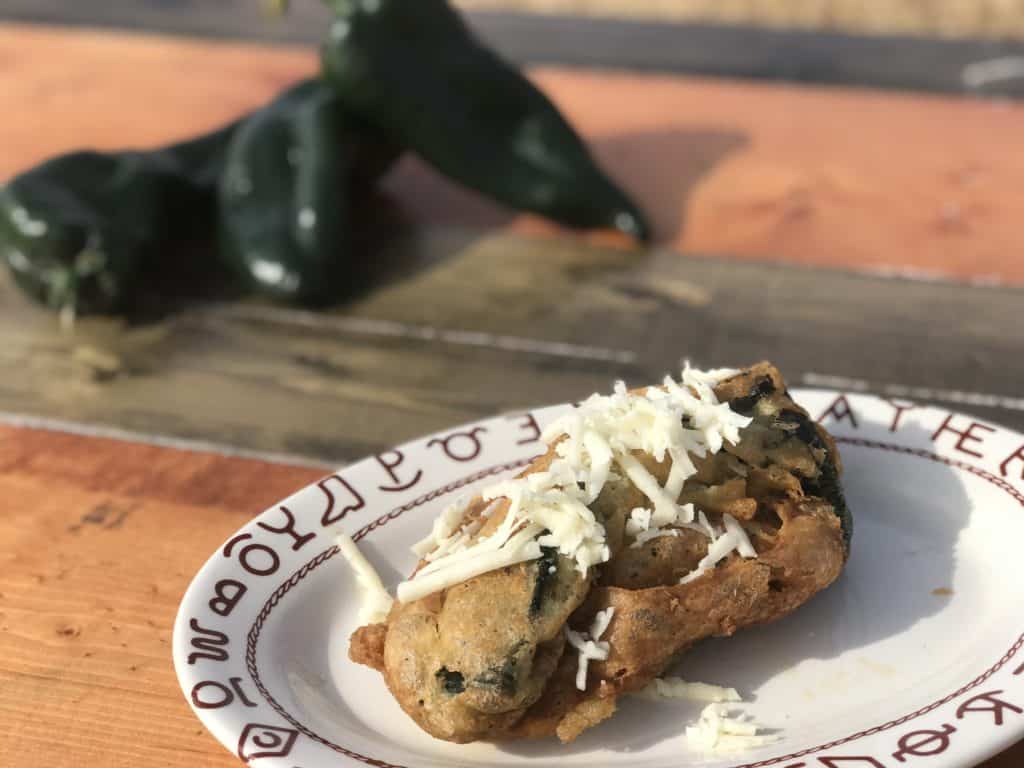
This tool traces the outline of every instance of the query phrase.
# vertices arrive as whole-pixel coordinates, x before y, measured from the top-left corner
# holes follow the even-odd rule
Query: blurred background
[[[334,302],[317,312],[222,291],[168,260],[185,294],[173,298],[172,281],[140,295],[144,316],[85,318],[68,334],[5,279],[0,284],[0,310],[17,326],[0,353],[30,375],[0,391],[0,411],[330,461],[346,461],[418,434],[502,410],[571,398],[616,378],[655,380],[686,356],[703,365],[729,365],[765,357],[775,359],[796,384],[844,386],[960,407],[1011,425],[1024,425],[1016,315],[1024,273],[1019,224],[1024,218],[1021,96],[1024,92],[1024,0],[774,0],[457,0],[468,26],[539,85],[581,135],[601,166],[637,202],[652,224],[653,247],[638,253],[597,232],[572,232],[458,183],[410,150],[357,200],[360,247],[339,257],[352,267]],[[199,135],[260,106],[319,68],[319,50],[333,16],[322,2],[293,2],[283,15],[259,0],[106,0],[0,0],[0,177],[9,179],[64,151],[150,148]],[[516,372],[493,378],[508,356]],[[310,402],[330,418],[309,417]]]
[[[595,332],[583,324],[603,312],[615,317],[615,344],[629,348],[639,376],[656,376],[673,366],[688,344],[701,363],[728,363],[768,355],[790,365],[791,376],[814,382],[856,380],[862,387],[889,392],[915,391],[926,400],[944,383],[945,396],[994,417],[1016,396],[1015,373],[977,343],[1003,344],[1004,318],[946,329],[946,358],[930,349],[929,309],[935,301],[952,302],[946,318],[979,309],[992,314],[996,294],[1010,306],[1016,297],[997,293],[1024,281],[1018,222],[1023,218],[1020,97],[1024,93],[1024,0],[456,0],[467,21],[485,42],[522,67],[583,135],[600,163],[640,204],[651,220],[656,247],[621,270],[591,270],[575,287],[582,290],[578,312],[553,303],[567,300],[503,277],[521,259],[523,273],[536,269],[529,259],[599,262],[622,255],[597,236],[572,234],[507,208],[442,176],[408,152],[376,187],[377,199],[361,215],[371,228],[372,249],[351,260],[373,268],[369,289],[340,300],[329,315],[595,343]],[[0,177],[9,178],[55,155],[80,148],[152,147],[192,137],[264,104],[293,82],[318,70],[318,48],[332,23],[324,2],[293,2],[287,14],[273,13],[265,0],[0,0]],[[43,402],[35,384],[1,399],[0,408],[76,419],[89,414],[122,428],[162,423],[162,417],[120,411],[111,394],[130,381],[149,408],[149,394],[163,388],[158,373],[130,375],[132,359],[185,342],[173,329],[200,321],[201,312],[176,313],[161,291],[150,299],[171,334],[159,343],[134,341],[140,332],[98,321],[54,339],[35,352],[43,379],[96,349],[118,371],[102,390],[79,391],[61,375]],[[872,353],[842,356],[811,327],[802,328],[780,317],[793,308],[774,307],[772,341],[745,328],[725,336],[710,275],[752,290],[774,274],[779,290],[806,280],[816,291],[804,299],[836,292],[858,299],[849,301],[850,323],[828,318],[852,338],[873,344]],[[456,312],[443,298],[450,271],[485,269],[487,248],[512,255],[491,275],[498,293],[548,313],[487,318],[468,306]],[[49,318],[10,292],[1,307],[39,330],[10,348],[12,365],[51,331]],[[493,411],[470,395],[462,407],[429,414],[423,426],[432,428]],[[576,378],[521,390],[524,403],[570,397],[581,385]],[[202,312],[259,312],[285,324],[284,308],[248,302],[202,305]],[[685,319],[690,336],[637,333],[654,315],[675,326]],[[251,436],[250,424],[188,429],[214,439],[236,431]],[[396,278],[415,276],[420,291],[411,306]],[[357,441],[359,447],[412,435],[411,428]],[[664,290],[665,270],[684,287],[654,300],[645,293]],[[898,344],[876,332],[897,325],[907,335]],[[589,388],[620,372],[601,369],[586,381]],[[257,439],[255,447],[282,449],[280,437]],[[851,271],[879,282],[845,283]],[[784,266],[825,268],[823,272],[787,271]],[[38,361],[57,345],[51,368]],[[332,458],[354,453],[337,443]],[[792,314],[807,318],[826,304]],[[882,302],[871,319],[861,309]]]
[[[721,74],[846,82],[901,87],[1020,93],[1024,70],[1019,42],[1024,39],[1024,1],[1012,0],[455,0],[455,5],[470,13],[470,21],[503,52],[519,60],[585,62]],[[0,18],[63,24],[83,24],[204,36],[245,38],[291,42],[317,42],[330,14],[320,2],[294,2],[288,19],[270,19],[269,0],[225,0],[215,3],[198,0],[112,0],[102,3],[81,3],[70,0],[2,0]],[[990,61],[1005,56],[1015,60]]]

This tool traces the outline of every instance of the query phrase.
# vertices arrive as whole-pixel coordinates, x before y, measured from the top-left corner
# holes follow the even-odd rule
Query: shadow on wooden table
[[[615,179],[643,179],[643,189],[631,189],[651,220],[657,242],[678,242],[686,226],[686,213],[689,199],[700,182],[732,154],[749,144],[749,136],[735,131],[709,128],[701,130],[651,130],[599,137],[590,141],[594,154]]]
[[[351,264],[343,284],[338,285],[336,298],[326,304],[337,306],[370,293],[377,287],[407,278],[463,250],[478,239],[514,225],[536,234],[553,235],[561,230],[532,216],[528,222],[517,212],[507,209],[434,172],[417,159],[410,156],[376,189],[355,204],[350,216],[353,226],[351,252],[338,255]],[[743,146],[747,138],[736,132],[709,130],[692,131],[649,131],[600,137],[591,142],[596,157],[615,179],[644,176],[643,205],[652,219],[656,240],[672,242],[684,231],[687,200],[702,178],[727,156]],[[194,304],[245,298],[247,289],[223,266],[212,248],[194,247],[164,259],[147,275],[136,300],[128,309],[128,321],[135,326],[158,322]],[[440,228],[448,234],[448,253],[416,247],[417,237]]]
[[[757,691],[770,682],[775,685],[769,705],[780,702],[780,685],[788,689],[795,712],[789,720],[783,706],[763,717],[766,726],[781,727],[782,748],[789,752],[813,746],[824,716],[828,722],[849,722],[849,734],[873,725],[872,717],[886,720],[907,714],[886,709],[888,692],[908,689],[914,682],[880,643],[909,631],[950,604],[950,597],[931,590],[953,585],[956,566],[954,547],[972,512],[961,472],[941,463],[910,457],[895,459],[904,468],[906,462],[919,462],[922,474],[899,486],[896,472],[877,474],[878,458],[866,448],[839,445],[846,454],[844,483],[855,521],[850,561],[840,579],[790,616],[772,624],[742,630],[731,638],[706,640],[682,655],[679,672],[684,679],[736,687],[745,701],[758,701]],[[568,746],[544,742],[502,744],[502,750],[526,756],[583,753],[605,749],[632,752],[681,736],[686,724],[695,720],[703,704],[675,701],[652,702],[624,696],[613,719],[589,731]],[[900,444],[931,451],[930,433],[908,424],[900,429]],[[849,700],[849,717],[838,716],[836,708]],[[931,701],[904,703],[906,712]],[[829,667],[806,666],[814,660],[828,661]],[[927,487],[928,504],[920,500],[921,486]],[[941,655],[933,653],[934,664],[942,665]],[[813,690],[814,702],[801,697]],[[893,731],[894,746],[902,730]],[[939,647],[950,638],[936,638]],[[811,711],[813,723],[803,721]],[[908,674],[921,675],[920,667]]]
[[[158,323],[197,304],[242,300],[253,294],[222,262],[212,245],[194,244],[166,256],[144,274],[135,298],[125,310],[128,325],[144,325]],[[327,306],[344,303],[367,293],[377,286],[399,278],[415,266],[416,250],[395,246],[411,237],[413,226],[400,203],[383,191],[376,191],[357,204],[350,215],[354,223],[349,251],[337,255],[349,262],[345,282],[337,286],[337,296]]]
[[[705,130],[649,130],[589,137],[589,144],[600,165],[620,183],[627,179],[643,179],[643,189],[628,188],[652,219],[656,241],[674,241],[684,228],[688,199],[702,179],[727,157],[748,143],[747,135],[734,131],[709,128]],[[405,205],[410,217],[418,227],[506,228],[521,221],[521,215],[439,175],[416,158],[407,156],[382,183],[382,187]],[[532,231],[551,232],[554,228],[532,220],[527,228]]]

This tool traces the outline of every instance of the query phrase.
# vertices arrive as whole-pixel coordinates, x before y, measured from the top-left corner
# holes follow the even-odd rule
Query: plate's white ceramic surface
[[[1024,736],[1024,480],[1024,436],[961,415],[853,394],[803,390],[794,395],[837,436],[845,468],[845,486],[855,521],[852,556],[842,579],[783,622],[705,643],[687,656],[679,671],[689,679],[735,686],[750,703],[746,710],[781,736],[779,743],[735,756],[693,753],[682,734],[699,705],[627,699],[616,716],[567,747],[552,742],[458,746],[436,741],[419,731],[391,698],[377,673],[347,661],[347,639],[356,622],[358,594],[352,574],[333,546],[332,532],[341,527],[352,535],[391,588],[415,565],[408,546],[423,536],[441,507],[471,488],[520,467],[541,450],[538,430],[564,407],[485,421],[411,443],[346,468],[261,513],[210,558],[183,598],[173,635],[174,660],[183,692],[204,724],[230,751],[262,768],[349,766],[718,766],[801,768],[967,768]]]

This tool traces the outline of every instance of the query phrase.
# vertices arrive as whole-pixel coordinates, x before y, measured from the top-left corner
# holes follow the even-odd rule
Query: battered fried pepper
[[[382,651],[382,666],[387,685],[404,710],[427,732],[442,739],[459,742],[501,737],[542,694],[565,649],[564,627],[571,613],[581,605],[591,585],[591,579],[583,576],[564,558],[546,553],[542,558],[487,573],[420,600],[396,605],[389,616]],[[492,513],[478,535],[484,538],[497,528],[508,509],[507,501]],[[480,500],[469,507],[467,519],[480,514],[487,505]],[[380,629],[363,628],[354,635],[354,643]],[[543,466],[542,458],[531,469]]]
[[[419,600],[395,604],[386,624],[361,628],[354,634],[350,654],[354,660],[383,670],[388,687],[404,709],[427,733],[456,742],[556,736],[566,742],[615,713],[616,697],[645,686],[694,643],[708,636],[727,636],[743,627],[784,617],[839,576],[848,554],[852,522],[838,482],[841,466],[833,441],[789,396],[779,372],[765,362],[721,380],[715,387],[716,398],[750,419],[735,443],[724,442],[720,450],[690,457],[694,465],[676,501],[699,509],[700,523],[671,524],[652,532],[638,533],[634,514],[652,503],[625,473],[612,472],[589,508],[604,527],[608,549],[607,562],[582,574],[571,559],[547,549],[540,558],[480,575]],[[578,687],[578,654],[565,643],[566,628],[584,632],[599,610],[615,609],[601,640],[608,643],[607,659],[591,661],[583,690]],[[476,538],[483,539],[498,528],[508,511],[510,502],[476,500],[466,509],[465,520],[481,522]],[[735,551],[709,565],[709,547],[731,526],[739,526],[755,552]],[[635,451],[633,455],[663,488],[670,483],[671,461]],[[524,471],[523,476],[545,471],[558,456],[557,440],[546,454]]]

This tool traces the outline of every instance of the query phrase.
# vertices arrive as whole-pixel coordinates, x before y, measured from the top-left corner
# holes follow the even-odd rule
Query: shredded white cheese
[[[634,694],[642,698],[654,700],[671,699],[707,703],[697,721],[686,728],[686,737],[690,746],[708,752],[731,752],[740,751],[776,742],[780,738],[773,734],[760,733],[762,727],[753,721],[750,716],[735,708],[727,705],[742,701],[736,689],[698,682],[689,682],[677,677],[657,678]]]
[[[723,514],[723,522],[727,533],[734,537],[737,552],[744,558],[748,559],[757,557],[756,551],[752,545],[746,532],[734,517],[728,514]]]
[[[566,636],[569,643],[579,653],[577,673],[575,681],[577,689],[585,691],[589,660],[607,660],[610,650],[610,644],[606,641],[601,641],[600,637],[604,634],[614,614],[614,608],[610,607],[596,613],[589,632],[579,632],[566,628]]]
[[[709,544],[707,555],[701,560],[695,570],[681,578],[679,583],[684,584],[694,581],[711,569],[734,550],[746,558],[756,557],[757,553],[750,542],[746,533],[736,520],[731,515],[725,514],[723,520],[726,530]]]
[[[656,679],[635,694],[641,697],[654,700],[674,699],[697,702],[711,703],[728,702],[740,702],[741,698],[735,688],[725,687],[699,682],[690,682],[678,677],[665,677]]]
[[[696,724],[686,728],[687,741],[691,746],[706,751],[727,752],[740,751],[773,743],[779,740],[778,735],[758,733],[763,728],[752,721],[749,715],[744,714],[721,703],[710,703],[702,712]]]
[[[378,573],[366,559],[350,536],[344,532],[339,532],[335,538],[336,544],[354,572],[361,591],[361,601],[359,623],[363,625],[385,621],[392,605],[393,599],[384,587]]]
[[[639,508],[633,508],[625,525],[625,531],[627,535],[636,536],[649,529],[652,513],[651,509]]]
[[[538,526],[529,526],[507,540],[507,546],[484,549],[480,548],[464,549],[448,557],[466,556],[438,570],[428,571],[430,565],[417,572],[413,578],[399,584],[395,593],[401,602],[410,602],[488,572],[538,558],[542,555],[541,549],[535,538],[541,530]]]
[[[604,610],[596,612],[590,632],[591,636],[595,639],[601,638],[608,627],[614,614],[614,608],[610,607]]]
[[[704,512],[700,511],[698,514],[698,523],[702,532],[703,532],[713,541],[721,535],[720,531],[710,524]]]
[[[546,470],[500,482],[482,491],[485,501],[509,500],[505,519],[491,535],[479,538],[480,525],[458,526],[466,507],[456,505],[445,510],[430,535],[413,549],[429,563],[397,588],[398,599],[406,603],[488,571],[541,557],[541,548],[554,548],[583,574],[610,558],[604,527],[589,508],[614,472],[620,471],[647,497],[651,507],[634,510],[626,529],[636,547],[659,536],[677,536],[679,527],[692,528],[710,536],[712,550],[695,573],[702,573],[735,549],[745,556],[754,551],[744,533],[729,530],[720,536],[691,505],[677,503],[685,481],[697,472],[689,454],[701,457],[718,452],[725,443],[738,443],[740,430],[752,421],[717,400],[712,387],[735,371],[723,369],[703,373],[686,365],[678,382],[667,376],[662,386],[631,393],[619,381],[610,395],[592,395],[572,412],[557,420],[541,436],[558,454]],[[637,455],[645,454],[660,462],[671,458],[669,475],[663,487]]]
[[[446,507],[434,522],[430,534],[426,537],[412,546],[411,551],[422,558],[446,540],[452,537],[456,530],[460,526],[466,510],[471,501],[471,497],[464,497],[459,499],[454,503]]]

